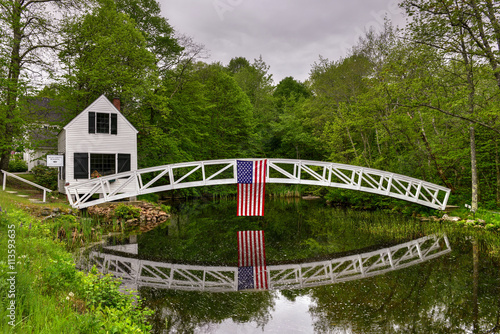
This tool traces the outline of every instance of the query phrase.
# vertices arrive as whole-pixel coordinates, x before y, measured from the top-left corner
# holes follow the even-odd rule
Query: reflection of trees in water
[[[236,206],[234,201],[216,203],[191,202],[184,204],[171,226],[157,229],[139,237],[139,250],[142,254],[150,252],[159,256],[167,253],[184,260],[199,262],[236,262],[237,253],[236,230],[264,229],[266,234],[266,254],[271,261],[294,260],[338,252],[348,252],[385,243],[395,244],[437,232],[446,232],[454,252],[437,260],[371,278],[304,290],[280,291],[290,301],[301,295],[309,295],[312,299],[311,312],[316,332],[329,333],[334,327],[349,329],[354,333],[443,333],[484,332],[500,333],[497,326],[500,313],[500,277],[498,265],[492,258],[499,258],[499,237],[477,236],[476,252],[480,256],[473,261],[473,246],[466,236],[477,232],[446,224],[414,221],[399,215],[389,215],[379,212],[359,212],[325,207],[323,203],[266,201],[266,217],[246,217],[241,219],[235,216]],[[217,293],[189,292],[141,288],[140,292],[148,306],[156,310],[154,321],[156,333],[161,331],[168,319],[168,329],[189,333],[200,327],[215,326],[228,318],[240,323],[254,321],[262,327],[269,322],[270,312],[275,306],[274,293]]]
[[[175,215],[170,222],[138,237],[139,253],[143,256],[159,260],[179,261],[192,263],[235,265],[237,261],[237,247],[236,232],[242,230],[265,230],[266,256],[269,264],[317,258],[328,258],[331,254],[356,251],[362,248],[399,243],[421,237],[421,227],[413,221],[401,215],[391,215],[381,212],[360,212],[328,207],[321,201],[280,201],[267,199],[266,204],[266,213],[264,217],[236,217],[236,200],[212,202],[193,201],[179,204],[174,211]],[[390,233],[379,233],[389,229]]]
[[[226,320],[230,319],[236,323],[255,322],[261,329],[270,321],[270,314],[274,309],[276,292],[224,293],[192,292],[146,288],[139,288],[140,295],[145,301],[146,306],[156,311],[151,321],[154,333],[169,332],[173,330],[180,333],[193,333],[195,329],[202,327],[208,328],[216,326]]]
[[[381,276],[313,289],[310,295],[314,302],[310,309],[314,322],[315,330],[320,333],[328,333],[333,328],[351,329],[353,333],[462,333],[466,332],[483,333],[493,328],[498,321],[499,309],[498,303],[500,283],[498,279],[498,264],[485,256],[474,262],[472,243],[468,241],[456,248],[453,256],[444,257],[439,261],[433,261]],[[478,266],[475,275],[473,262]],[[474,289],[476,283],[478,290]]]

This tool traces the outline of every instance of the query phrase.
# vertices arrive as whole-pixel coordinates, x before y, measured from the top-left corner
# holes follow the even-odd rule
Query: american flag
[[[237,216],[264,216],[265,184],[267,160],[249,161],[243,161],[237,160],[238,202]]]
[[[238,231],[238,256],[239,260],[238,265],[238,290],[253,289],[268,289],[268,278],[267,274],[265,252],[264,235],[264,231]]]

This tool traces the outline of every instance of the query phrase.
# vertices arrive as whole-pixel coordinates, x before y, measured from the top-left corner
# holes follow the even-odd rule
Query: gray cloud
[[[231,58],[242,56],[251,62],[262,55],[264,61],[270,66],[270,70],[276,83],[288,75],[302,81],[307,79],[312,64],[319,59],[319,55],[333,60],[345,56],[347,52],[370,25],[380,30],[385,15],[397,25],[405,23],[395,0],[352,0],[348,1],[332,0],[276,0],[272,1],[256,0],[211,0],[207,1],[183,0],[160,0],[163,14],[177,32],[191,36],[197,42],[205,45],[211,56],[209,61],[219,61],[226,65]]]

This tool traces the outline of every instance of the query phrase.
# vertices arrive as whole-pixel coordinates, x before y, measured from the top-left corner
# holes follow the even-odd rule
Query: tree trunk
[[[479,190],[478,177],[477,168],[476,149],[475,134],[475,130],[472,124],[469,129],[470,135],[471,160],[471,184],[472,188],[471,209],[472,212],[476,212],[478,207],[478,194]]]
[[[473,248],[473,301],[472,299],[473,307],[473,333],[478,333],[479,331],[478,301],[479,279],[479,257],[478,242],[476,238],[473,238],[472,244]]]
[[[379,155],[380,156],[382,156],[382,154],[379,140],[379,136],[377,128],[375,128],[376,139],[377,147]]]
[[[12,27],[12,48],[10,58],[8,73],[8,84],[6,98],[6,111],[5,122],[6,122],[3,136],[4,138],[4,146],[1,151],[0,156],[0,168],[4,170],[8,170],[14,136],[14,126],[13,122],[17,106],[17,100],[18,94],[21,63],[21,58],[20,51],[22,38],[21,15],[22,6],[19,0],[16,0],[12,5],[11,23]]]
[[[366,166],[370,168],[371,168],[371,163],[370,165],[371,159],[371,155],[368,141],[363,131],[360,131],[360,135],[362,139],[364,148],[362,154],[363,157],[365,161]]]
[[[444,173],[443,169],[438,165],[437,159],[428,141],[425,131],[423,119],[421,114],[419,110],[419,114],[421,122],[420,134],[426,148],[428,155],[435,167],[438,174],[440,178],[448,188],[450,188],[452,192],[455,192],[455,187],[449,181]]]
[[[498,135],[494,137],[495,151],[495,157],[496,177],[496,202],[499,207],[500,205],[500,156],[498,142]]]
[[[348,125],[345,125],[346,131],[348,135],[356,160],[358,159],[358,156],[354,141],[353,140],[350,132],[349,127]],[[344,124],[346,124],[346,123],[340,110],[338,110],[337,114],[341,119]]]

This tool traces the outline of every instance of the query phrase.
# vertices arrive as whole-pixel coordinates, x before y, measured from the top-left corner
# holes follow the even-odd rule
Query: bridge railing
[[[2,188],[4,192],[6,188],[6,184],[7,176],[9,176],[37,188],[41,189],[43,192],[43,202],[46,202],[46,196],[47,192],[51,192],[53,191],[49,189],[32,182],[18,176],[12,173],[7,172],[3,170],[0,170],[3,174],[3,184]]]
[[[297,289],[339,283],[379,275],[418,264],[441,256],[452,251],[447,236],[431,235],[391,247],[369,252],[323,261],[308,263],[267,266],[267,274],[270,290],[291,289]],[[98,270],[122,278],[124,282],[133,284],[138,287],[145,286],[169,289],[206,291],[238,291],[238,268],[221,266],[203,266],[157,262],[98,252],[91,252],[88,265],[90,269],[94,264]]]
[[[271,183],[304,184],[349,189],[373,193],[401,199],[444,211],[450,194],[450,189],[432,183],[402,175],[363,167],[326,162],[286,159],[268,159],[266,182]],[[70,204],[76,208],[83,208],[97,204],[150,193],[193,187],[229,184],[237,183],[237,174],[236,159],[203,161],[179,163],[142,169],[134,171],[111,175],[85,181],[79,181],[66,187],[66,191]],[[256,159],[240,159],[244,160],[258,160]]]

